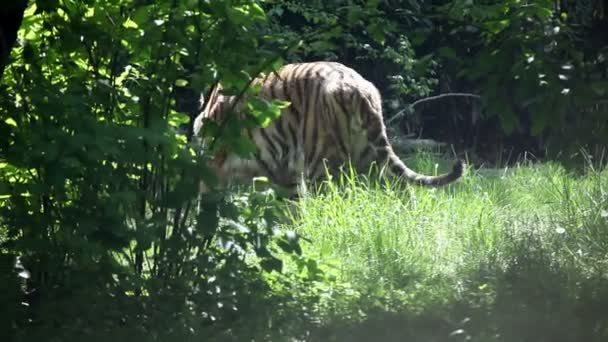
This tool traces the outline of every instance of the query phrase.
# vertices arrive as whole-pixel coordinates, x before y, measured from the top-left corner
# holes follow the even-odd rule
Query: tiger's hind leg
[[[305,154],[304,147],[300,144],[297,145],[294,156],[294,160],[293,171],[295,175],[296,182],[295,186],[294,197],[299,198],[308,195],[308,189],[306,181],[307,179],[305,160]]]

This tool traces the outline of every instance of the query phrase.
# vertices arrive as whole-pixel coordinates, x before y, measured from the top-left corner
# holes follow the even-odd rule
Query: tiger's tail
[[[376,161],[379,166],[387,165],[392,173],[396,175],[404,178],[413,183],[433,187],[442,186],[454,182],[463,176],[465,172],[466,166],[463,160],[458,159],[453,166],[451,171],[447,173],[435,176],[429,176],[418,173],[406,166],[404,162],[397,156],[388,140],[385,126],[383,122],[381,108],[373,108],[370,101],[363,97],[362,104],[362,116],[364,127],[367,127],[367,138],[374,148],[376,152]],[[373,102],[381,103],[378,100]]]

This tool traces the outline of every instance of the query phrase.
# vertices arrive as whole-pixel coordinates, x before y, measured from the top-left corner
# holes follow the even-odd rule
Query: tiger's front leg
[[[275,174],[274,183],[279,186],[279,192],[292,199],[298,198],[306,192],[306,177],[307,177],[305,165],[304,149],[300,145],[296,146],[280,159],[274,172]]]

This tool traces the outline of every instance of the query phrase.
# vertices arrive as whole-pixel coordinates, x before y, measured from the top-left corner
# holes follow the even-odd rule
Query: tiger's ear
[[[203,124],[203,122],[204,116],[202,112],[195,118],[193,125],[193,136],[197,137],[198,135],[199,137]]]
[[[205,101],[205,96],[202,92],[199,101],[199,107],[200,113],[195,119],[193,126],[193,132],[195,136],[199,135],[203,125],[203,119],[209,117],[209,111],[212,105],[221,97],[220,93],[222,88],[218,81],[210,89],[207,101]]]
[[[200,95],[199,102],[198,110],[201,111],[203,110],[205,103],[205,96],[202,92]]]
[[[200,109],[205,113],[209,112],[209,108],[215,103],[220,95],[222,88],[218,81],[211,88],[208,94],[207,100],[205,103],[205,98],[204,94],[201,94],[200,103]]]
[[[206,108],[207,109],[205,105],[205,94],[201,93],[199,101],[199,113],[194,120],[193,125],[193,134],[195,137],[199,135],[203,125],[203,120],[206,115],[205,112]]]

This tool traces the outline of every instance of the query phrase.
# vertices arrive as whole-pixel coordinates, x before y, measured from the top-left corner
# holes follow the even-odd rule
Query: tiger
[[[256,145],[256,151],[251,158],[244,158],[228,151],[221,151],[215,154],[209,165],[218,177],[220,185],[225,185],[232,180],[247,181],[257,177],[265,177],[293,194],[297,192],[298,185],[306,180],[315,181],[338,172],[349,162],[359,174],[367,171],[373,163],[414,184],[436,187],[451,183],[462,177],[465,170],[464,160],[457,159],[450,172],[435,176],[420,174],[407,167],[394,151],[388,139],[382,111],[380,93],[376,87],[354,70],[340,63],[320,61],[316,62],[287,64],[269,74],[261,74],[252,81],[252,85],[262,88],[257,96],[267,101],[272,100],[288,101],[289,105],[281,111],[281,115],[267,126],[244,129],[242,133]],[[226,120],[229,112],[242,116],[246,115],[245,99],[222,94],[223,87],[218,83],[213,89],[207,102],[201,99],[202,110],[193,123],[194,136],[199,136],[205,123],[210,120],[220,124]]]

